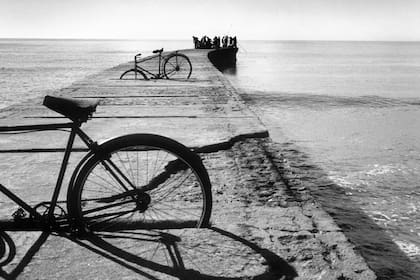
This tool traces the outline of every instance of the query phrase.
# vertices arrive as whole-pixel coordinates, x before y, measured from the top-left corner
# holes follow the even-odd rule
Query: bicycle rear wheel
[[[141,71],[136,69],[130,69],[126,71],[120,76],[120,79],[128,80],[132,80],[139,79],[142,77],[144,78],[142,79],[148,80],[147,76]]]
[[[167,79],[186,79],[190,78],[192,71],[192,67],[191,63],[189,59],[186,55],[178,53],[174,53],[165,59],[164,66],[164,74]]]
[[[161,136],[146,134],[136,134],[119,137],[101,145],[99,153],[88,160],[80,172],[71,194],[71,213],[78,227],[87,228],[92,231],[112,231],[128,229],[154,229],[208,227],[212,205],[211,188],[208,175],[199,157],[181,144],[173,140]]]

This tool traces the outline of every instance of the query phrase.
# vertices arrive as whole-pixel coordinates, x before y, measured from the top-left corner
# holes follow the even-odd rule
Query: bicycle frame
[[[162,60],[162,56],[160,52],[158,55],[152,56],[144,59],[140,59],[140,54],[135,55],[134,65],[134,69],[138,69],[138,70],[146,73],[153,77],[154,79],[158,79],[162,77],[161,70]],[[158,73],[156,74],[138,65],[140,64],[140,63],[154,59],[154,58],[158,57],[159,58],[158,67]],[[135,72],[135,79],[137,79],[137,72]]]
[[[70,155],[73,150],[73,146],[76,135],[85,143],[89,150],[95,152],[97,145],[91,138],[80,129],[81,123],[71,122],[73,123],[53,124],[31,125],[0,127],[0,132],[37,131],[43,131],[65,129],[71,129],[65,150],[59,173],[51,200],[50,201],[50,207],[47,216],[48,219],[47,224],[54,224],[54,210],[57,204],[58,197],[61,190],[62,184],[69,160]],[[25,202],[19,197],[0,183],[0,191],[17,204],[33,216],[41,221],[43,217],[32,207]],[[33,152],[33,150],[26,150],[29,152]],[[25,150],[20,150],[24,152]]]

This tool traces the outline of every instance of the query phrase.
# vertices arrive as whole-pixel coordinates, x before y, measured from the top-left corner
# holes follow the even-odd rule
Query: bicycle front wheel
[[[192,71],[192,67],[191,63],[189,59],[186,55],[177,53],[175,53],[166,58],[165,62],[164,63],[164,74],[167,79],[186,79],[190,78]]]
[[[147,76],[141,71],[136,69],[130,69],[126,71],[120,76],[120,79],[129,80],[133,80],[142,78],[146,80],[148,80]]]
[[[100,146],[100,152],[89,160],[81,170],[72,191],[73,217],[78,226],[94,231],[111,231],[127,229],[158,229],[204,227],[208,226],[212,206],[211,187],[207,172],[198,156],[181,144],[173,140],[161,136],[146,134],[135,134],[117,138]]]

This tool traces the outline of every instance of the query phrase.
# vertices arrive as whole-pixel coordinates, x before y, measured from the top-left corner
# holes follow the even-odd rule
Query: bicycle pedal
[[[18,208],[12,215],[13,219],[16,221],[23,220],[27,215],[27,214],[23,208]]]

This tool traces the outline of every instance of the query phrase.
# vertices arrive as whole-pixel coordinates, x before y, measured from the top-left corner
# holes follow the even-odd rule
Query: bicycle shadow
[[[86,249],[122,266],[147,279],[165,279],[170,276],[180,279],[240,279],[244,278],[261,279],[293,279],[298,276],[296,270],[280,257],[274,253],[238,236],[217,227],[206,229],[197,229],[158,231],[152,230],[126,231],[89,234],[82,239],[73,238],[69,237],[71,241]]]
[[[30,262],[34,256],[39,250],[45,242],[50,234],[49,232],[42,232],[41,234],[30,247],[26,252],[18,263],[9,273],[4,268],[8,266],[15,258],[17,254],[16,246],[11,237],[4,231],[0,231],[0,277],[7,279],[15,279],[21,274],[24,269]]]
[[[181,279],[249,279],[293,279],[298,276],[296,270],[278,255],[228,231],[215,227],[205,229],[145,230],[123,230],[112,232],[91,233],[79,238],[72,236],[65,232],[59,233],[58,235],[95,254],[109,262],[99,262],[96,268],[94,263],[89,269],[101,271],[106,269],[110,261],[127,269],[126,273],[137,275],[145,279],[165,279],[169,277]],[[51,232],[42,232],[16,265],[13,261],[16,256],[16,246],[11,237],[5,231],[0,231],[0,277],[6,279],[16,279],[23,271],[50,236]],[[79,267],[83,276],[85,269]],[[69,262],[75,262],[72,258]],[[84,264],[84,260],[79,260]],[[120,273],[119,269],[116,273]]]

